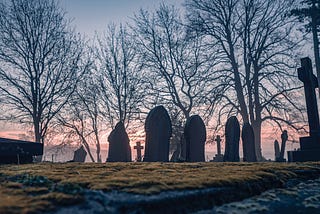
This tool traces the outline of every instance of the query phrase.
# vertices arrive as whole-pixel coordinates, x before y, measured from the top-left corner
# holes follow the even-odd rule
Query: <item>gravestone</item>
[[[144,162],[169,162],[169,150],[170,140],[172,132],[172,127],[170,118],[168,113],[163,106],[157,106],[150,111],[146,119],[145,124],[145,128],[146,136],[145,145]]]
[[[109,143],[109,147],[108,154],[107,162],[130,162],[131,160],[131,150],[129,142],[130,142],[128,135],[126,132],[124,125],[122,122],[118,122],[115,127],[110,134],[108,138]]]
[[[217,135],[215,139],[215,140],[217,144],[217,153],[213,159],[213,162],[223,162],[223,155],[221,153],[221,136],[219,135]]]
[[[74,152],[73,162],[85,162],[86,157],[87,153],[83,146],[82,146]]]
[[[281,143],[282,141],[281,146],[280,155],[278,161],[281,162],[286,162],[286,158],[285,160],[284,156],[286,144],[287,139],[288,141],[288,137],[287,130],[284,130],[281,135]]]
[[[275,161],[278,161],[280,157],[280,150],[279,143],[276,139],[274,142],[274,147],[275,157]]]
[[[43,155],[43,144],[41,143],[32,142],[26,141],[9,139],[5,138],[0,138],[0,164],[17,164],[32,163],[33,161],[33,157],[36,156]]]
[[[298,76],[299,80],[303,82],[304,88],[305,98],[307,109],[308,120],[309,126],[309,136],[300,138],[300,150],[296,151],[288,151],[288,161],[290,162],[299,161],[297,162],[308,161],[320,161],[320,130],[319,117],[316,96],[315,89],[318,88],[318,84],[317,79],[312,70],[312,63],[309,57],[301,59],[301,66],[298,70]]]
[[[184,130],[184,134],[186,145],[186,161],[191,162],[204,162],[205,160],[205,149],[206,133],[206,129],[205,125],[203,121],[199,115],[193,115],[187,119],[186,124]]]
[[[228,118],[225,128],[225,148],[224,161],[227,162],[238,162],[240,161],[239,152],[240,131],[240,126],[238,120],[235,116],[231,116],[233,117]]]
[[[250,162],[256,162],[257,160],[255,148],[255,143],[254,132],[252,126],[248,123],[244,123],[244,124],[242,128],[242,134],[241,139],[242,137],[243,151],[243,161]]]
[[[136,158],[137,162],[141,162],[142,160],[142,155],[141,150],[145,147],[141,146],[141,142],[136,142],[136,146],[134,146],[134,150],[135,148],[137,152],[137,157]]]

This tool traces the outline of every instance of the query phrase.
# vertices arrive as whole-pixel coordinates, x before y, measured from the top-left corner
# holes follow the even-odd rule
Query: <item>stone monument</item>
[[[118,122],[115,127],[110,134],[108,138],[109,143],[109,147],[108,154],[107,162],[130,162],[131,160],[131,149],[130,147],[128,134],[127,134],[123,123],[122,122]]]
[[[145,128],[146,136],[145,145],[144,162],[169,162],[169,149],[170,141],[172,130],[171,120],[167,111],[163,106],[157,106],[149,112],[145,122]]]
[[[244,123],[243,127],[242,128],[242,136],[241,134],[243,149],[243,161],[250,162],[256,162],[257,160],[256,152],[255,147],[255,141],[254,132],[252,126],[248,123]]]
[[[5,138],[0,138],[0,164],[15,164],[32,163],[35,156],[38,156],[43,155],[43,144],[41,143],[25,141],[21,140],[17,140]]]
[[[278,160],[280,157],[280,149],[278,140],[275,140],[274,143],[274,147],[275,157],[275,161],[279,161]]]
[[[136,142],[136,146],[134,146],[134,149],[136,149],[137,153],[136,161],[139,162],[143,161],[142,160],[142,155],[141,150],[145,147],[141,146],[141,142]]]
[[[227,162],[238,162],[240,161],[239,152],[240,131],[240,126],[238,120],[235,116],[231,116],[233,117],[228,118],[225,128],[225,148],[224,161]]]
[[[215,140],[217,144],[217,153],[213,159],[213,162],[223,162],[223,155],[221,153],[221,140],[222,142],[221,137],[220,135],[217,135],[215,139]]]
[[[205,160],[205,149],[206,133],[206,129],[205,125],[203,121],[199,115],[194,115],[190,117],[189,117],[186,123],[184,130],[184,134],[186,145],[186,158],[185,160],[189,162],[204,162]]]
[[[316,96],[315,89],[318,88],[318,84],[317,79],[312,70],[312,63],[309,57],[301,59],[301,66],[298,70],[298,76],[299,80],[303,82],[307,111],[309,127],[309,136],[300,138],[300,150],[296,151],[288,151],[288,161],[291,162],[316,161],[320,161],[320,130],[319,117]]]
[[[87,153],[83,146],[82,146],[74,152],[73,162],[85,162],[86,157]]]

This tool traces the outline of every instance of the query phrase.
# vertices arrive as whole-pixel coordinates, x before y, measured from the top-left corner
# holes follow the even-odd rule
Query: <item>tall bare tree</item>
[[[74,92],[65,107],[57,116],[58,119],[56,125],[56,129],[59,129],[60,135],[64,136],[64,141],[74,143],[75,139],[85,148],[92,162],[101,162],[101,147],[102,135],[105,134],[105,127],[104,123],[105,121],[102,114],[101,96],[98,87],[98,80],[96,75],[91,72],[87,72],[83,77],[79,83],[79,85],[76,89],[75,94]],[[96,157],[92,154],[95,149]]]
[[[43,142],[50,123],[59,111],[64,107],[70,96],[74,92],[79,78],[86,69],[86,64],[82,58],[84,51],[82,43],[69,27],[69,23],[66,19],[64,13],[57,4],[57,1],[27,0],[12,0],[1,3],[0,8],[0,81],[1,100],[9,111],[11,117],[18,120],[23,123],[28,123],[33,125],[34,129],[35,142]]]
[[[299,42],[293,39],[294,28],[294,24],[287,15],[294,1],[288,0],[226,0],[187,0],[186,5],[191,26],[196,30],[202,32],[217,47],[212,51],[221,50],[224,55],[224,65],[225,71],[220,73],[223,75],[227,74],[228,91],[224,96],[225,102],[219,112],[232,112],[240,114],[243,122],[250,122],[254,128],[257,158],[261,160],[262,156],[261,151],[261,133],[262,123],[268,121],[272,121],[279,125],[284,124],[299,128],[297,124],[300,117],[294,114],[301,111],[301,106],[294,102],[295,93],[300,87],[296,87],[295,60],[294,52]]]
[[[139,118],[144,99],[147,93],[145,83],[144,75],[140,65],[136,63],[137,61],[137,50],[131,36],[126,29],[121,24],[118,28],[115,24],[110,24],[104,34],[97,38],[97,45],[94,50],[96,60],[95,62],[99,84],[98,84],[101,96],[104,113],[112,128],[120,121],[127,127],[132,120]]]
[[[139,13],[135,15],[135,25],[132,27],[141,57],[141,63],[145,70],[149,71],[148,77],[156,92],[159,103],[169,106],[173,105],[182,115],[185,121],[189,117],[191,113],[197,113],[205,115],[201,108],[204,106],[207,110],[211,108],[215,100],[210,98],[214,97],[216,88],[214,84],[215,74],[212,70],[216,62],[214,53],[207,51],[208,47],[203,45],[203,39],[195,33],[191,33],[180,16],[179,11],[172,6],[162,4],[153,14],[141,9]]]

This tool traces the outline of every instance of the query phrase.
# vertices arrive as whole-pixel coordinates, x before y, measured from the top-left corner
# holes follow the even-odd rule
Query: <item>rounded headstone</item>
[[[249,162],[256,162],[257,160],[255,148],[255,142],[254,131],[250,123],[247,122],[243,124],[242,131],[242,135],[243,153],[243,160]]]
[[[169,162],[169,149],[170,141],[172,130],[171,120],[167,111],[163,106],[157,106],[150,111],[146,119],[145,124],[146,139],[145,144],[144,162]]]
[[[130,142],[128,135],[126,132],[124,125],[122,122],[118,122],[115,127],[110,134],[108,138],[109,143],[109,147],[108,154],[107,162],[130,162],[131,160],[131,150],[129,142]]]
[[[205,149],[206,133],[206,129],[205,125],[203,121],[199,115],[194,115],[187,119],[187,121],[184,130],[184,135],[186,143],[186,161],[193,162],[204,162],[205,160]]]
[[[231,116],[233,117],[228,118],[225,128],[225,148],[224,161],[227,162],[238,162],[240,161],[239,152],[240,131],[240,126],[238,120],[235,116]]]

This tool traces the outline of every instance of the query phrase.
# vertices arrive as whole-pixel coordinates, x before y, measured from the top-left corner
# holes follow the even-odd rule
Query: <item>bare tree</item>
[[[219,118],[224,114],[221,113],[240,113],[243,122],[250,122],[254,128],[257,156],[260,161],[262,157],[261,150],[261,133],[262,123],[268,121],[272,121],[280,126],[286,124],[299,129],[298,123],[300,118],[297,112],[302,113],[299,103],[294,102],[296,93],[300,87],[295,84],[297,81],[294,66],[296,65],[294,52],[298,45],[298,41],[293,39],[294,27],[294,22],[286,15],[294,1],[288,0],[230,0],[226,1],[222,0],[187,0],[186,5],[191,26],[198,31],[200,31],[210,39],[212,44],[216,44],[216,50],[222,50],[224,57],[224,71],[220,74],[229,76],[224,83],[228,83],[229,90],[224,95],[224,101],[219,111]]]
[[[112,128],[120,121],[127,127],[132,120],[139,118],[139,115],[143,106],[144,99],[147,94],[145,83],[144,75],[140,65],[136,63],[137,59],[137,53],[136,48],[131,36],[123,26],[118,27],[112,23],[105,32],[103,36],[97,38],[97,45],[94,50],[96,61],[96,67],[99,84],[98,83],[105,115]]]
[[[103,124],[105,120],[103,119],[101,107],[101,101],[100,94],[98,88],[98,81],[92,73],[87,73],[82,79],[79,83],[79,85],[67,104],[65,109],[58,113],[58,121],[57,125],[60,130],[60,135],[63,135],[65,140],[68,142],[74,141],[74,139],[78,139],[81,145],[83,145],[87,152],[92,162],[101,162],[101,137],[104,133],[104,128]],[[94,146],[96,153],[96,159],[92,153],[92,146]]]
[[[169,106],[173,105],[180,112],[185,121],[189,117],[191,113],[197,113],[205,115],[201,107],[205,106],[207,111],[213,106],[215,99],[211,98],[215,95],[214,89],[219,90],[214,86],[215,74],[212,70],[216,62],[215,57],[217,56],[211,52],[207,51],[208,47],[203,45],[203,39],[195,33],[188,32],[188,28],[180,17],[179,12],[172,6],[162,4],[153,14],[141,9],[134,19],[135,23],[132,27],[139,50],[141,62],[145,70],[149,71],[148,77],[156,92],[157,98],[161,98],[156,102]]]
[[[18,120],[22,123],[26,123],[33,124],[34,129],[35,141],[44,143],[44,139],[50,123],[56,115],[65,105],[76,87],[79,78],[86,69],[87,65],[82,58],[84,51],[82,43],[70,28],[63,12],[59,7],[56,1],[28,0],[13,0],[6,1],[0,5],[0,83],[1,99],[10,114],[11,118]]]

